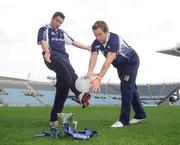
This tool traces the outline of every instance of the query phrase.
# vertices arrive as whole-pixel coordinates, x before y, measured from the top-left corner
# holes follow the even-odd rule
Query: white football
[[[89,92],[91,87],[90,83],[90,79],[86,76],[81,76],[79,77],[78,77],[75,83],[75,85],[76,89],[80,92]]]

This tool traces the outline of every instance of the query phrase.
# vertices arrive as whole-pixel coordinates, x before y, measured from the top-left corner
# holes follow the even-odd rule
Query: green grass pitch
[[[63,111],[67,113],[74,112],[76,115],[76,119],[78,122],[78,130],[82,130],[85,128],[98,131],[98,135],[96,135],[88,140],[89,141],[75,140],[67,137],[62,139],[53,139],[49,137],[39,138],[33,138],[33,135],[37,134],[44,130],[49,131],[49,116],[51,109],[50,107],[38,107],[12,108],[4,107],[0,108],[0,145],[180,145],[180,106],[172,106],[150,107],[145,107],[148,117],[145,121],[141,123],[136,125],[132,125],[128,127],[120,128],[111,128],[110,126],[118,119],[120,107],[118,106],[90,106],[89,108],[83,109],[79,107],[65,107]]]

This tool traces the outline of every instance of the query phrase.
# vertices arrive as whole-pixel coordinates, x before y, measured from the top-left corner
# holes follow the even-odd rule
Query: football
[[[90,83],[90,79],[86,76],[81,76],[79,77],[78,77],[75,83],[75,85],[76,89],[80,92],[89,92],[91,87]]]

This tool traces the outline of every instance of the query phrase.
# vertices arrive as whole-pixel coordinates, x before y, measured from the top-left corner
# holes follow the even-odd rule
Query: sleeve
[[[91,52],[99,52],[99,48],[98,50],[99,46],[97,44],[96,40],[94,41],[93,42],[91,46]]]
[[[110,44],[109,42],[110,48],[108,51],[109,52],[117,53],[120,45],[119,39],[118,35],[113,35],[110,39]]]
[[[64,34],[65,44],[70,45],[74,42],[74,39],[68,35],[64,30],[63,32]]]
[[[45,27],[41,27],[38,32],[37,41],[38,45],[42,40],[47,40],[48,34],[47,28]]]

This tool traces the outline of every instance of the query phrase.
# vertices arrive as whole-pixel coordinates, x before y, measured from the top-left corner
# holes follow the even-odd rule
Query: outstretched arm
[[[83,49],[90,51],[91,51],[91,46],[87,46],[76,41],[75,40],[72,44],[73,46]]]
[[[116,59],[116,53],[109,52],[107,55],[106,59],[104,63],[98,76],[99,79],[102,79],[106,73],[107,71],[114,59]]]
[[[91,55],[89,62],[89,64],[87,76],[91,79],[94,77],[95,77],[94,70],[97,60],[98,54],[98,52],[92,52]]]
[[[96,78],[96,80],[95,78],[92,82],[92,91],[96,92],[99,91],[100,91],[100,86],[102,78],[103,78],[107,71],[114,59],[116,59],[116,53],[108,52],[106,59],[102,67],[100,72]]]

